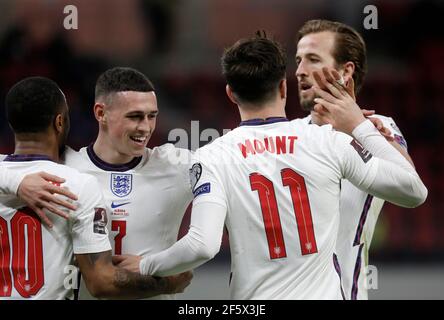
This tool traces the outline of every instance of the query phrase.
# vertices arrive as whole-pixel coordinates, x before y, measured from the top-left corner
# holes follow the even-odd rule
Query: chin
[[[133,150],[132,155],[134,157],[139,157],[143,155],[145,151],[146,147],[145,145],[142,149],[142,147],[135,150]]]

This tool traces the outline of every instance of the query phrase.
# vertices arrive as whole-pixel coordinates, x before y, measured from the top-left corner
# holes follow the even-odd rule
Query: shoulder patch
[[[372,158],[372,154],[366,149],[357,141],[354,139],[353,139],[350,144],[357,152],[363,161],[366,163]]]
[[[103,208],[98,207],[100,208],[94,208],[95,211],[93,225],[93,232],[99,234],[106,234],[107,217],[106,210]]]
[[[403,136],[397,135],[399,134],[394,134],[394,140],[405,149],[407,150],[408,146],[407,147],[407,143]]]
[[[195,198],[196,197],[202,194],[210,193],[211,191],[211,184],[209,183],[204,183],[195,190],[193,190],[193,194]]]
[[[193,192],[194,192],[194,188],[195,188],[201,176],[202,172],[202,167],[200,163],[195,163],[190,170],[189,168],[190,181]]]

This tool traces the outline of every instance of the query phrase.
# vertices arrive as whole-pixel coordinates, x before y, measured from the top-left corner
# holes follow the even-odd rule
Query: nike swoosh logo
[[[112,201],[111,208],[115,209],[113,208],[117,208],[128,204],[131,202],[120,203],[122,204],[116,204],[113,202]]]

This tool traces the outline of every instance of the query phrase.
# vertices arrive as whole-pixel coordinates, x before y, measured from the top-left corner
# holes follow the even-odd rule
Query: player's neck
[[[266,119],[272,117],[286,117],[285,108],[285,104],[280,101],[276,101],[268,104],[265,106],[240,105],[239,104],[239,109],[241,121],[245,121],[253,119]]]
[[[311,118],[311,122],[314,124],[321,126],[327,124],[327,122],[322,121],[317,115],[314,111],[312,111],[310,112]]]
[[[133,156],[120,153],[110,144],[106,138],[104,138],[99,132],[99,134],[93,146],[93,150],[96,155],[103,161],[107,163],[116,165],[125,164],[131,162],[134,158]]]
[[[41,139],[43,140],[36,140],[28,139],[22,140],[16,138],[15,143],[15,147],[14,154],[19,155],[43,155],[47,156],[52,160],[59,163],[59,148],[57,144],[47,140]]]

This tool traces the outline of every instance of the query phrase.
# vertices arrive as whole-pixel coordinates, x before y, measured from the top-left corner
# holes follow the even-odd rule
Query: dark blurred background
[[[404,209],[386,203],[379,219],[372,246],[370,263],[444,263],[444,215],[441,210],[444,206],[444,150],[441,146],[443,141],[444,103],[444,28],[441,24],[444,16],[444,1],[394,0],[374,1],[352,0],[335,1],[323,0],[300,1],[290,0],[74,0],[0,0],[0,102],[2,106],[6,92],[15,82],[27,76],[38,75],[49,77],[57,81],[66,94],[71,110],[71,129],[69,144],[77,149],[94,141],[98,128],[92,114],[94,87],[97,76],[106,69],[117,65],[134,67],[145,73],[155,84],[160,108],[157,131],[148,146],[152,147],[168,142],[169,133],[176,128],[183,128],[191,135],[191,120],[200,120],[199,129],[214,128],[220,131],[236,127],[239,122],[237,111],[225,96],[225,84],[221,76],[219,62],[223,49],[242,37],[251,36],[258,29],[266,29],[285,45],[288,53],[288,74],[289,92],[287,110],[289,118],[306,116],[299,108],[296,80],[294,76],[295,33],[307,19],[326,18],[350,24],[363,34],[368,50],[369,72],[358,100],[360,105],[384,115],[393,117],[405,136],[418,171],[429,190],[428,200],[418,209]],[[5,119],[4,112],[0,112],[0,153],[12,153],[13,139]],[[76,5],[79,16],[78,30],[66,30],[63,26],[65,5]],[[364,30],[364,7],[370,3],[378,8],[378,30]],[[220,256],[224,259],[228,252],[226,247]],[[185,146],[192,148],[191,141],[185,142]]]

